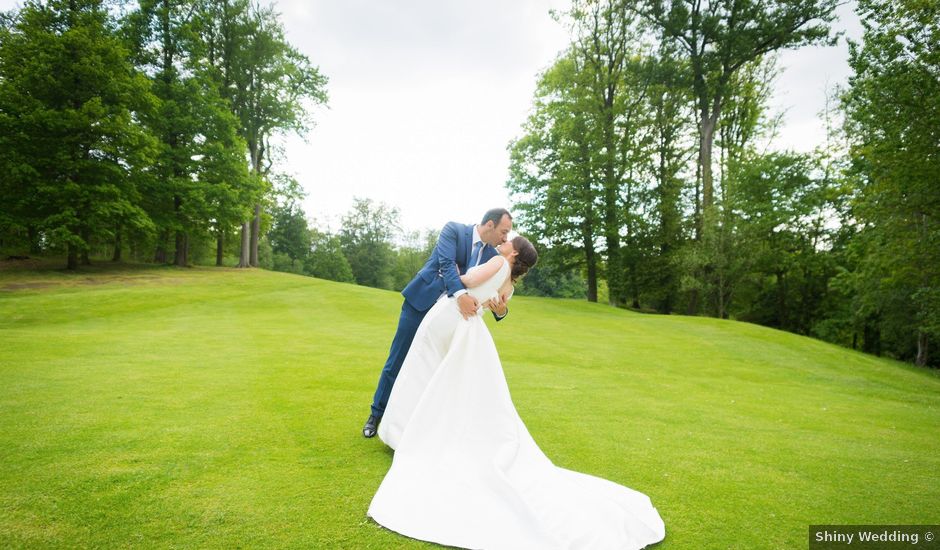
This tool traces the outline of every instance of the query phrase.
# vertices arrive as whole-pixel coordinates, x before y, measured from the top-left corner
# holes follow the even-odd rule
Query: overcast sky
[[[446,2],[435,0],[277,0],[290,41],[328,76],[329,106],[315,111],[316,126],[305,139],[287,138],[283,171],[294,175],[306,190],[305,211],[322,226],[336,230],[355,197],[371,198],[399,208],[404,229],[440,228],[448,219],[475,223],[490,206],[511,206],[504,186],[508,172],[508,142],[518,136],[530,106],[537,76],[569,42],[566,31],[549,16],[549,9],[566,9],[569,0],[465,0]],[[824,104],[825,90],[845,81],[849,73],[845,40],[833,48],[812,47],[782,54],[773,110],[787,113],[776,147],[808,151],[823,142],[823,131],[817,117]],[[862,33],[851,4],[840,7],[835,28],[857,38]],[[7,10],[19,4],[12,0],[0,0],[0,9]]]
[[[287,162],[309,194],[305,204],[308,214],[335,230],[354,197],[368,197],[400,208],[405,229],[438,228],[451,219],[473,223],[490,206],[510,205],[504,185],[508,174],[508,142],[519,134],[530,107],[538,72],[549,66],[570,39],[563,27],[550,17],[549,9],[566,9],[568,0],[481,0],[450,2],[431,0],[386,1],[368,0],[329,1],[279,0],[290,40],[309,56],[329,78],[330,107],[317,113],[318,125],[305,142],[291,139],[287,151]],[[836,48],[815,47],[782,54],[780,64],[783,69],[772,109],[787,113],[777,146],[807,151],[823,142],[824,133],[817,117],[823,107],[826,88],[845,81],[848,74],[847,49],[843,40]],[[859,24],[850,6],[842,6],[836,28],[859,37]]]

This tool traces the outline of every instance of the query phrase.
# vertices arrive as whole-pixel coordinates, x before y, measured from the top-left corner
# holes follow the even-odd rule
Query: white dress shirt
[[[473,250],[473,249],[478,242],[483,242],[478,232],[478,226],[474,224],[472,234],[473,240],[471,246],[471,255]],[[481,246],[477,254],[476,258],[472,257],[468,259],[468,264],[467,269],[478,264],[483,252],[484,246]],[[453,296],[456,298],[467,292],[465,288],[454,292]]]

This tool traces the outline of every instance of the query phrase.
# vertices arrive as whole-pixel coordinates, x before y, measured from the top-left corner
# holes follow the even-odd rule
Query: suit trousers
[[[428,311],[420,311],[411,306],[408,301],[404,299],[397,329],[391,345],[388,358],[382,370],[371,408],[373,416],[379,417],[383,416],[393,386],[406,356],[410,348],[418,328]]]

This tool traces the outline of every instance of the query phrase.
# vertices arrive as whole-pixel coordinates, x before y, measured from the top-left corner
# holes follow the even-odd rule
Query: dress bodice
[[[494,275],[480,284],[468,289],[468,293],[482,303],[489,299],[498,297],[500,288],[507,279],[509,275],[509,262],[500,256],[496,256],[502,261],[502,265]],[[469,269],[467,274],[471,274],[475,270],[482,268],[484,264]]]

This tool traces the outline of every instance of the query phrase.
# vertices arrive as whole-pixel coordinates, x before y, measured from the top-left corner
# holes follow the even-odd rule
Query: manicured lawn
[[[365,440],[359,435],[402,302],[397,293],[257,270],[126,267],[70,273],[45,270],[0,270],[0,547],[431,548],[385,530],[366,517],[366,509],[393,456],[378,439]],[[755,325],[702,318],[643,315],[582,302],[518,297],[506,322],[491,324],[515,403],[536,441],[557,465],[610,479],[649,494],[666,522],[667,538],[657,548],[805,548],[808,524],[940,523],[940,378],[938,374]]]

